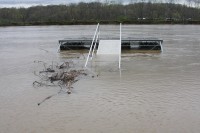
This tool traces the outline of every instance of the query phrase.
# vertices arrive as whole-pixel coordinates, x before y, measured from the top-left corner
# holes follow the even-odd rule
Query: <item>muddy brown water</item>
[[[71,95],[62,93],[44,102],[41,106],[37,106],[37,103],[42,101],[46,97],[57,93],[59,88],[54,87],[32,88],[32,81],[39,79],[32,73],[43,68],[34,63],[34,60],[41,60],[49,63],[52,61],[60,62],[68,60],[72,60],[81,67],[84,65],[85,60],[81,53],[67,52],[57,53],[58,44],[58,40],[67,37],[71,38],[88,36],[92,38],[95,29],[95,25],[84,26],[80,25],[78,26],[40,26],[18,27],[0,27],[0,133],[42,133],[46,132],[51,133],[106,133],[110,132],[117,133],[189,133],[195,133],[200,132],[200,48],[200,26],[196,25],[123,25],[123,36],[127,37],[131,36],[138,37],[158,37],[164,40],[163,46],[164,50],[162,54],[148,53],[136,53],[124,54],[122,58],[122,67],[121,74],[113,64],[104,64],[100,67],[93,64],[92,70],[100,75],[96,78],[85,77],[75,84]],[[117,25],[103,25],[101,34],[107,36],[114,32],[116,37],[118,35],[117,31],[112,30],[119,28]]]

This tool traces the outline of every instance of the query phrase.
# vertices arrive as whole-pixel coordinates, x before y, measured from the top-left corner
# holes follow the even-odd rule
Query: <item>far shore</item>
[[[186,25],[188,24],[191,25],[195,24],[193,25],[198,25],[200,24],[200,20],[191,20],[187,21],[189,20],[181,21],[183,20],[179,21],[171,21],[161,20],[157,21],[151,20],[141,20],[125,21],[120,21],[115,20],[111,21],[69,21],[53,22],[37,22],[25,23],[27,22],[23,23],[16,23],[12,22],[8,23],[0,23],[0,26],[35,26],[52,25],[93,25],[98,23],[105,24],[120,24],[118,23],[129,24],[144,25],[148,24],[146,25],[158,25],[173,24],[171,25],[175,24]]]

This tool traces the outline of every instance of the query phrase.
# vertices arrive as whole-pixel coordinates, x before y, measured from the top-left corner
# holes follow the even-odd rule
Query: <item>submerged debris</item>
[[[42,103],[54,96],[57,94],[53,94],[55,95],[51,95],[47,97],[39,103],[38,102],[38,106]]]
[[[37,63],[43,65],[44,69],[43,70],[38,72],[34,72],[35,75],[39,77],[39,79],[38,81],[34,81],[33,84],[34,87],[38,87],[49,86],[60,87],[60,89],[58,93],[47,97],[39,103],[38,102],[38,107],[42,103],[56,95],[62,92],[64,92],[68,94],[71,94],[72,92],[72,85],[80,79],[78,78],[82,76],[86,76],[89,74],[83,69],[75,69],[74,64],[72,61],[62,63],[61,65],[58,65],[58,63],[52,62],[52,64],[50,65],[46,65],[48,64],[42,61],[34,61],[34,63]],[[94,75],[90,76],[93,77],[94,77]]]

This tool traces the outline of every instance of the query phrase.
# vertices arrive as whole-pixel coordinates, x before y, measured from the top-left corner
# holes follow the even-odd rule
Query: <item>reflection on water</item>
[[[32,87],[32,82],[38,78],[32,72],[41,68],[33,63],[34,60],[42,60],[46,62],[54,61],[59,62],[67,60],[72,60],[81,67],[84,65],[86,56],[85,51],[75,52],[57,52],[58,45],[57,41],[65,37],[88,36],[92,36],[95,26],[64,26],[0,27],[0,60],[1,64],[0,71],[0,83],[1,87],[0,100],[0,126],[1,132],[5,133],[22,132],[20,133],[35,132],[62,133],[69,132],[76,133],[113,132],[118,133],[131,132],[142,133],[147,132],[154,133],[158,133],[162,132],[167,133],[187,133],[200,131],[200,89],[200,73],[199,69],[200,65],[200,48],[199,41],[200,27],[191,25],[128,25],[123,25],[123,36],[139,36],[141,35],[149,37],[161,37],[164,41],[164,51],[162,54],[154,53],[141,53],[123,54],[121,76],[118,70],[116,62],[110,64],[104,63],[100,65],[90,64],[88,67],[100,76],[96,78],[84,78],[75,84],[72,95],[61,94],[50,99],[41,106],[37,106],[38,102],[50,95],[57,93],[60,88],[54,88],[46,87],[37,89]],[[108,31],[119,27],[114,25],[110,26],[107,25],[100,27]]]

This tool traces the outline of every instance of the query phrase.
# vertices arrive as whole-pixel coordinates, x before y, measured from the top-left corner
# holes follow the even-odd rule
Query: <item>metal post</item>
[[[163,52],[163,48],[161,40],[160,42],[161,52]]]
[[[121,22],[120,25],[120,42],[119,55],[119,70],[121,67],[121,42],[122,44],[121,37]]]
[[[57,52],[60,52],[60,47],[62,43],[59,42],[59,44]]]

